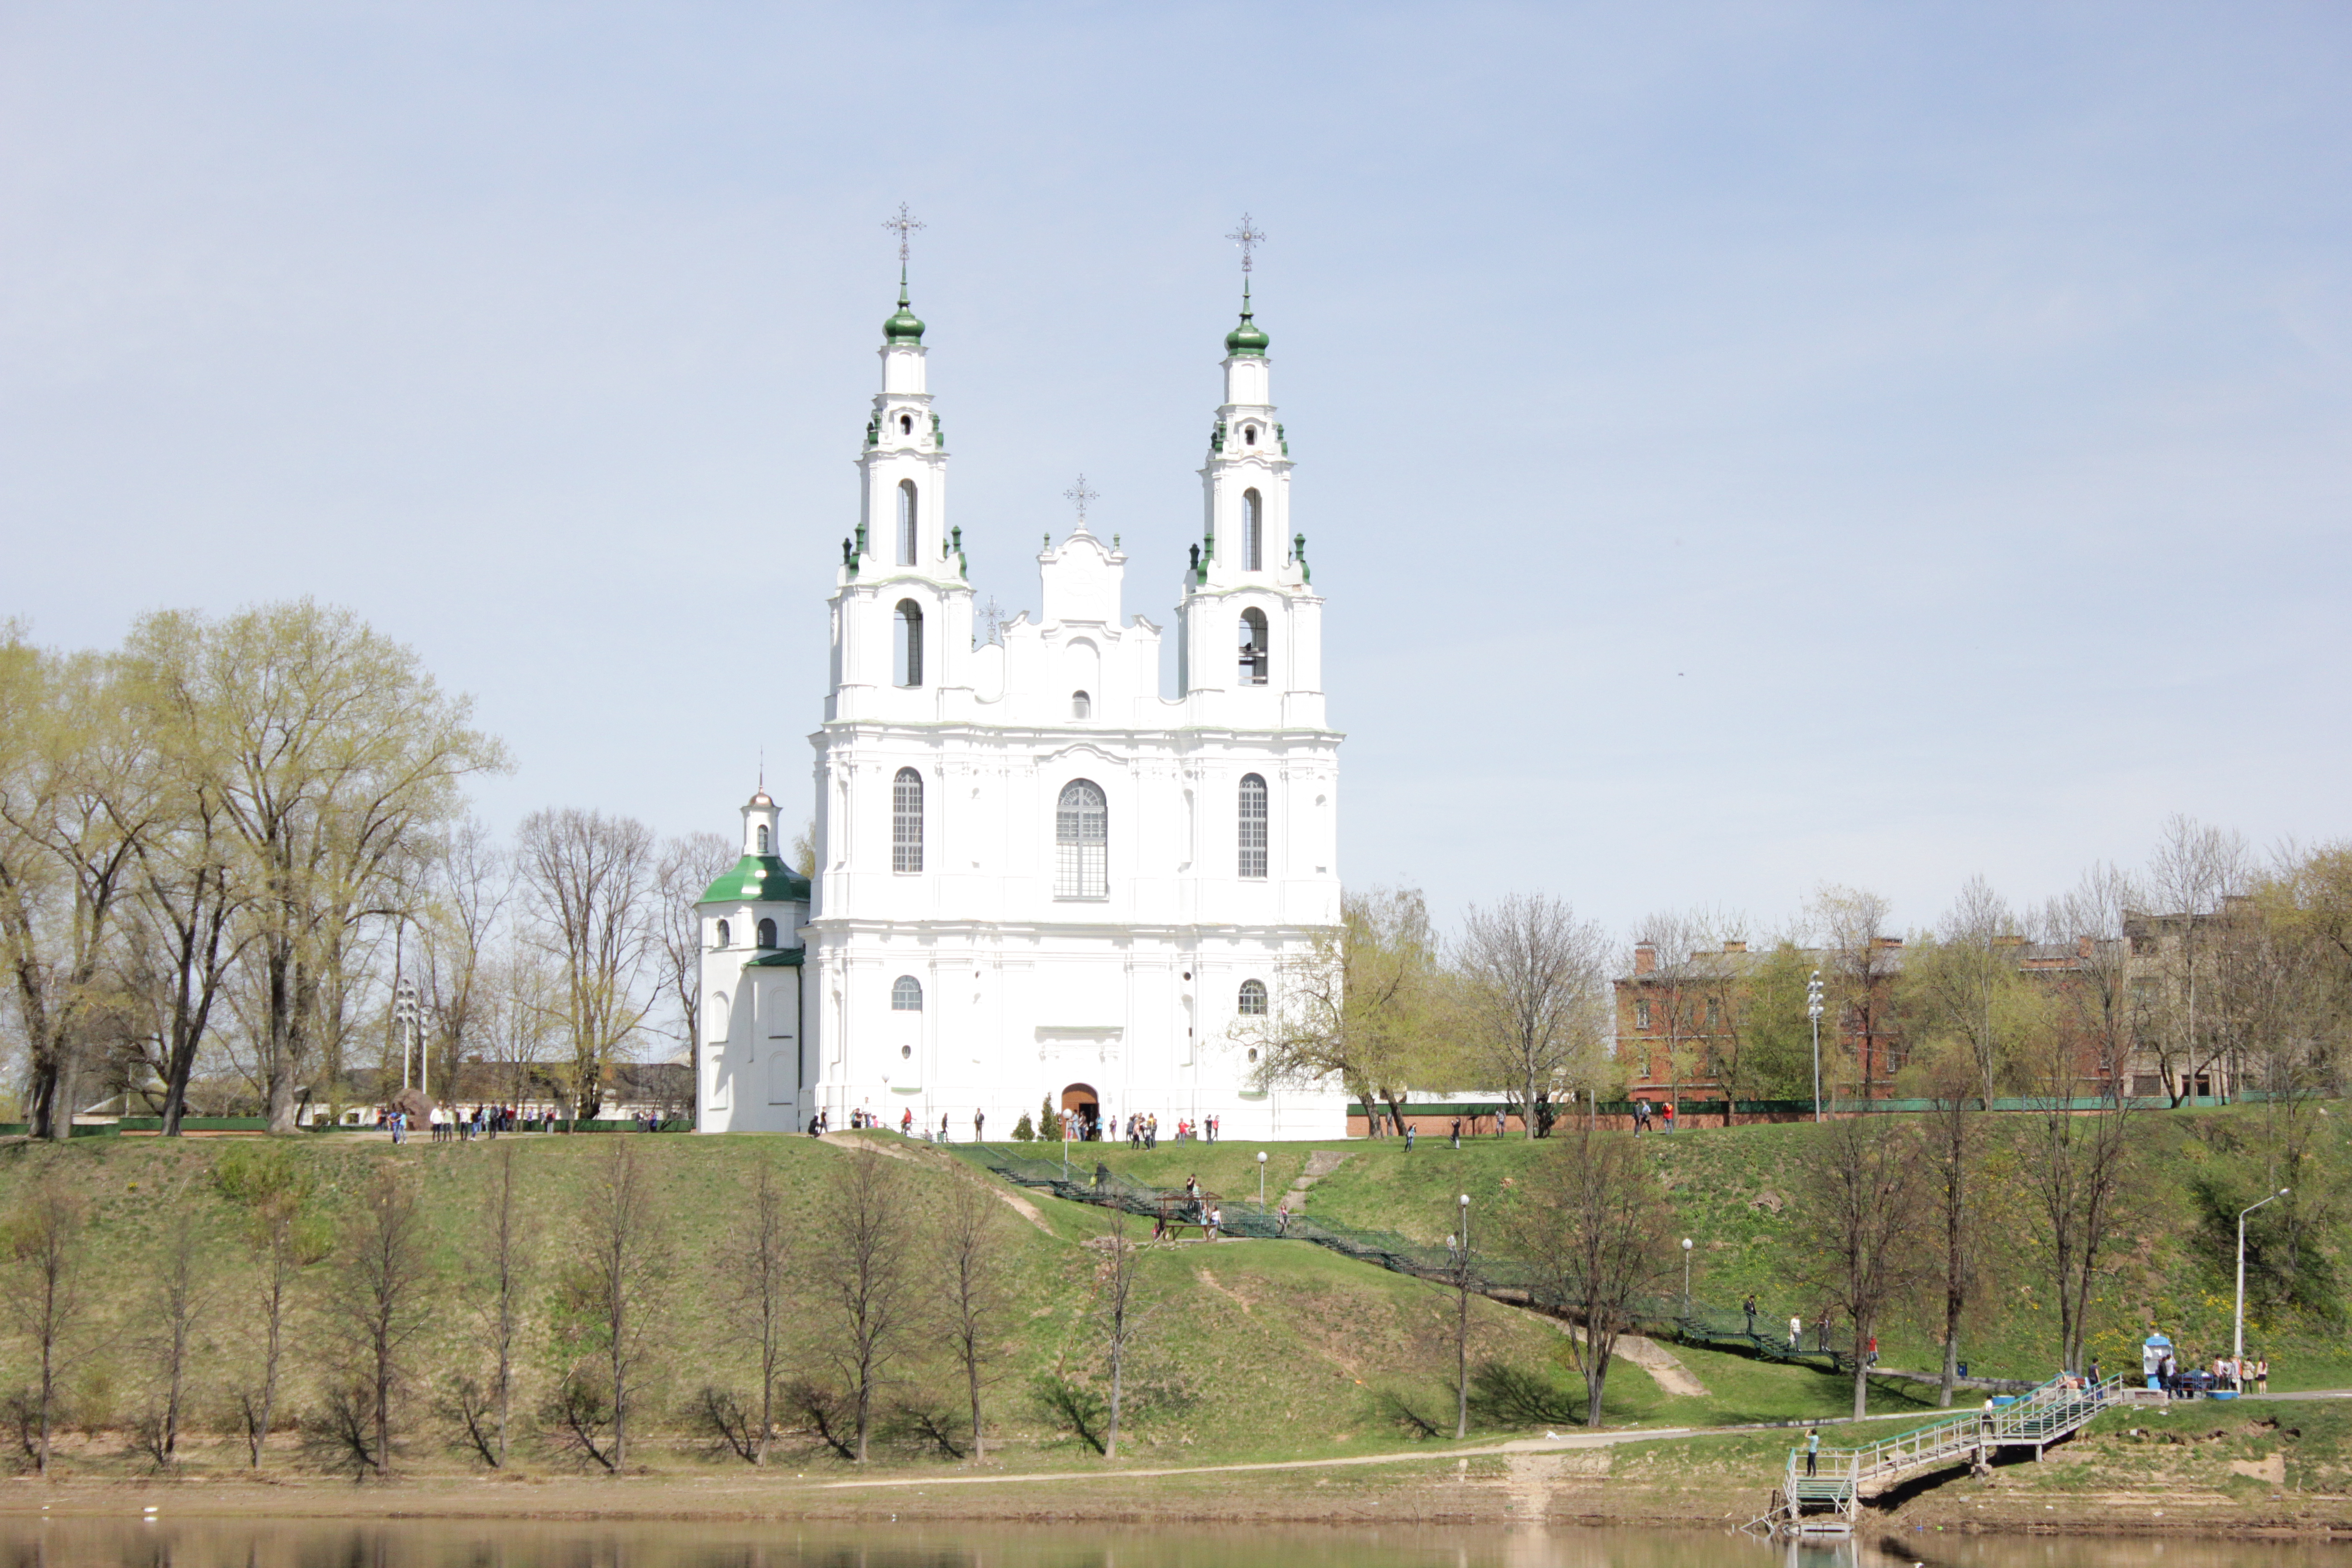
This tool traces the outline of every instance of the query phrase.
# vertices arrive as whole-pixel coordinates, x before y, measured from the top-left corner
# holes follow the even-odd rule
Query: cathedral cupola
[[[1248,285],[1245,279],[1244,300],[1239,324],[1226,335],[1224,342],[1228,357],[1265,357],[1270,341],[1266,333],[1254,323]]]
[[[901,287],[897,311],[883,323],[886,344],[919,347],[925,330],[925,323],[911,311],[906,274],[902,264]]]

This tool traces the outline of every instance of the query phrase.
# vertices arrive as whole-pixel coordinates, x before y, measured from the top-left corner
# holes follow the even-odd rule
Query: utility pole
[[[1820,972],[1817,968],[1809,979],[1807,1013],[1811,1025],[1812,1049],[1814,1120],[1818,1123],[1822,1121],[1821,1080],[1820,1024],[1823,1010],[1823,987]]]

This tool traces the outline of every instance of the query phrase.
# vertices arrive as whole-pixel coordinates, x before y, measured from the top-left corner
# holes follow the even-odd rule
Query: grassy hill
[[[787,1193],[793,1236],[805,1242],[852,1142],[614,1134],[404,1146],[329,1136],[285,1143],[315,1184],[310,1204],[320,1237],[337,1235],[361,1191],[387,1165],[415,1183],[430,1226],[433,1313],[408,1359],[405,1466],[460,1473],[471,1465],[449,1401],[457,1379],[483,1371],[482,1340],[468,1295],[485,1256],[483,1211],[492,1173],[511,1157],[541,1247],[528,1318],[517,1465],[530,1472],[579,1465],[551,1436],[548,1404],[568,1364],[553,1339],[558,1277],[582,1252],[583,1195],[620,1144],[644,1166],[659,1206],[654,1362],[633,1458],[659,1470],[733,1465],[699,1415],[706,1387],[748,1393],[753,1367],[723,1283],[751,1184],[764,1163]],[[1231,1241],[1153,1247],[1143,1260],[1147,1326],[1128,1366],[1127,1452],[1151,1463],[1315,1458],[1386,1449],[1453,1426],[1454,1299],[1442,1289],[1296,1241]],[[52,1184],[83,1206],[87,1298],[69,1374],[64,1467],[110,1474],[145,1468],[129,1436],[154,1397],[152,1294],[165,1242],[185,1229],[201,1237],[211,1307],[196,1337],[193,1469],[224,1476],[243,1468],[231,1397],[255,1357],[250,1216],[215,1177],[260,1140],[126,1138],[0,1146],[0,1214]],[[1001,1462],[1083,1470],[1102,1461],[1040,1394],[1052,1380],[1098,1396],[1105,1376],[1096,1294],[1104,1212],[1003,1187],[1000,1248],[1012,1280],[987,1405]],[[2133,1237],[2099,1300],[2095,1343],[2116,1367],[2149,1320],[2206,1351],[2226,1345],[2229,1256],[2212,1246],[2211,1212],[2253,1156],[2253,1111],[2147,1118]],[[1701,1129],[1643,1140],[1693,1237],[1696,1296],[1726,1304],[1754,1289],[1767,1315],[1786,1316],[1801,1230],[1796,1163],[1812,1127]],[[1324,1219],[1435,1240],[1467,1192],[1481,1238],[1546,1144],[1510,1138],[1448,1149],[1443,1140],[1267,1145],[1266,1199],[1275,1203],[1320,1147],[1349,1156],[1311,1190],[1306,1211]],[[1843,1379],[1716,1351],[1675,1351],[1705,1394],[1669,1394],[1646,1372],[1621,1362],[1610,1385],[1612,1424],[1706,1425],[1839,1415],[1850,1400]],[[1997,1264],[1965,1347],[1976,1370],[1996,1375],[2046,1376],[2057,1337],[2013,1146],[1997,1150],[1987,1189],[2000,1208]],[[1474,1299],[1472,1359],[1483,1371],[1472,1424],[1477,1436],[1570,1425],[1582,1406],[1561,1331],[1534,1315]],[[298,1424],[272,1444],[271,1468],[331,1468],[318,1420],[337,1364],[327,1300],[346,1263],[331,1253],[306,1271],[293,1323],[289,1402]],[[2282,1391],[2352,1383],[2352,1363],[2324,1306],[2257,1313],[2254,1331]],[[1233,1205],[1255,1204],[1256,1144],[1087,1147],[1084,1154],[1163,1186],[1194,1174]],[[918,1325],[891,1366],[890,1405],[948,1414],[959,1384],[936,1325]],[[910,1214],[934,1214],[950,1184],[980,1179],[962,1155],[874,1134],[906,1182]],[[804,1255],[790,1375],[829,1379],[830,1307]],[[1882,1335],[1889,1365],[1932,1365],[1936,1350],[1919,1325],[1905,1322]],[[949,1462],[937,1447],[896,1423],[879,1462],[917,1468]],[[918,1306],[936,1299],[941,1266],[919,1234],[908,1244]],[[28,1350],[21,1335],[0,1334],[0,1395],[26,1386]],[[803,1432],[779,1457],[799,1470],[841,1463]],[[1913,1387],[1874,1386],[1874,1410],[1925,1408]],[[2319,1158],[2343,1171],[2346,1152],[2332,1116]],[[2322,1238],[2311,1267],[2332,1268],[2332,1243]]]
[[[2133,1195],[2114,1270],[2095,1292],[2091,1345],[2108,1369],[2137,1368],[2137,1344],[2152,1325],[2208,1358],[2230,1348],[2235,1209],[2281,1184],[2265,1149],[2263,1107],[2147,1114],[2137,1122]],[[1693,1247],[1695,1299],[1730,1308],[1753,1290],[1765,1322],[1813,1311],[1797,1285],[1804,1244],[1799,1158],[1816,1129],[1798,1123],[1694,1128],[1643,1139]],[[1275,1204],[1318,1147],[1348,1154],[1344,1164],[1312,1187],[1304,1210],[1324,1220],[1436,1242],[1453,1228],[1459,1194],[1471,1196],[1474,1237],[1496,1237],[1515,1181],[1547,1152],[1544,1140],[1471,1139],[1457,1152],[1442,1138],[1423,1138],[1410,1155],[1396,1139],[1266,1145],[1265,1194]],[[1962,1332],[1963,1358],[1984,1375],[2041,1379],[2054,1370],[2059,1334],[2046,1235],[2025,1175],[2032,1119],[2004,1114],[1990,1125],[1981,1192],[1991,1226],[1979,1306]],[[2352,1142],[2342,1105],[2308,1112],[2316,1131],[2298,1188],[2315,1224],[2299,1259],[2306,1301],[2275,1304],[2259,1270],[2249,1297],[2248,1347],[2270,1354],[2275,1390],[2352,1385],[2337,1268]],[[1192,1142],[1143,1152],[1089,1145],[1085,1154],[1155,1184],[1179,1184],[1192,1173],[1214,1192],[1255,1204],[1258,1144]],[[1940,1322],[1940,1305],[1927,1304],[1882,1331],[1882,1360],[1890,1366],[1937,1367],[1941,1350],[1920,1318]]]

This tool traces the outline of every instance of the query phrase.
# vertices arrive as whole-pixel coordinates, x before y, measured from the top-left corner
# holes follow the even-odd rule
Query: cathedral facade
[[[1340,1089],[1257,1086],[1255,1033],[1282,1011],[1285,976],[1339,921],[1337,752],[1341,736],[1328,726],[1319,650],[1322,606],[1289,506],[1290,457],[1271,396],[1267,340],[1244,309],[1224,344],[1223,387],[1203,468],[1203,533],[1183,570],[1174,611],[1177,691],[1162,695],[1160,627],[1122,608],[1127,554],[1089,530],[1082,480],[1076,528],[1039,550],[1040,611],[978,635],[961,529],[951,521],[943,425],[928,387],[923,331],[903,290],[885,327],[880,381],[860,455],[861,508],[830,598],[830,679],[814,745],[814,886],[782,860],[778,809],[763,792],[743,808],[744,859],[702,899],[704,1028],[698,1047],[698,1126],[704,1131],[799,1129],[823,1112],[837,1129],[859,1110],[881,1123],[1002,1140],[1044,1102],[1091,1120],[1156,1114],[1162,1132],[1214,1115],[1228,1136],[1301,1138],[1345,1134]]]

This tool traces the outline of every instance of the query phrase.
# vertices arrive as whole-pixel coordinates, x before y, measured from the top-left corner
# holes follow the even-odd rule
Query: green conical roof
[[[883,329],[887,343],[919,346],[925,329],[925,323],[911,312],[906,275],[902,267],[901,288],[896,313],[886,320]]]
[[[1246,281],[1239,324],[1226,335],[1225,343],[1228,356],[1264,356],[1269,343],[1269,336],[1254,323],[1248,289]]]
[[[757,902],[808,902],[811,884],[774,856],[745,855],[733,868],[714,881],[697,903],[751,901]]]

